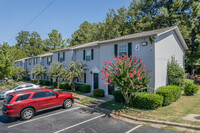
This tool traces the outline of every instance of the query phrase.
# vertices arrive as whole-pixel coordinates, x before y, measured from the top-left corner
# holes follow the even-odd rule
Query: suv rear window
[[[8,95],[5,100],[5,103],[8,103],[12,100],[13,96],[12,95]]]
[[[18,97],[16,100],[17,101],[27,100],[29,98],[30,94],[27,94],[19,96]]]

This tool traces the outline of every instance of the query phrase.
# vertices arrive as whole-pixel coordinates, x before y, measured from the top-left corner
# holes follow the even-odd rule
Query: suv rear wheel
[[[34,110],[31,108],[28,108],[24,109],[21,113],[21,117],[23,120],[27,120],[31,119],[34,115]]]
[[[63,104],[63,108],[67,109],[72,107],[73,102],[72,101],[71,99],[66,99]]]

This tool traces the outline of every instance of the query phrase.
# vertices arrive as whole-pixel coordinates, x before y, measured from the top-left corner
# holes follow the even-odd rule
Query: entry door
[[[94,89],[97,89],[98,87],[98,73],[94,73],[94,77],[93,75],[94,81]]]
[[[108,93],[109,95],[113,95],[114,90],[114,86],[112,86],[108,85]]]

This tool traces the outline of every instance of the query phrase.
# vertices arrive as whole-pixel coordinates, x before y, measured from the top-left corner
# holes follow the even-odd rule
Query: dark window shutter
[[[60,53],[58,53],[58,61],[60,61]]]
[[[83,50],[83,60],[85,60],[85,50]]]
[[[48,56],[47,58],[47,65],[48,63]]]
[[[128,56],[130,57],[132,54],[132,43],[128,43]]]
[[[86,83],[86,73],[84,73],[84,83]]]
[[[63,52],[63,61],[65,61],[65,52]]]
[[[118,56],[118,45],[116,43],[114,46],[114,53],[115,57]]]
[[[91,60],[93,60],[93,59],[94,55],[93,57],[94,51],[95,50],[91,49]]]

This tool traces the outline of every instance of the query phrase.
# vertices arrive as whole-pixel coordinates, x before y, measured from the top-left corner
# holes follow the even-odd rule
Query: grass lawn
[[[99,99],[100,98],[96,97],[89,96],[84,98],[83,98],[79,100],[80,102],[88,104],[92,101]]]
[[[182,95],[180,99],[170,105],[156,109],[157,110],[148,110],[138,109],[133,107],[129,107],[123,104],[112,101],[100,105],[100,107],[108,109],[114,111],[118,112],[122,112],[125,114],[135,117],[150,119],[158,120],[169,121],[173,122],[189,124],[196,125],[200,126],[200,122],[194,122],[182,119],[187,115],[192,114],[199,114],[200,116],[200,91],[198,91],[198,92],[196,95],[192,96],[188,96]]]

